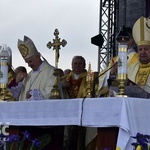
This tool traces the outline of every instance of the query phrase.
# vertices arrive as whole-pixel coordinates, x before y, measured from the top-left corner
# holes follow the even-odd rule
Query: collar
[[[42,67],[44,64],[44,62],[42,62],[40,66],[39,66],[37,70],[33,70],[33,73],[38,72],[40,72]]]
[[[150,66],[150,62],[147,64],[142,64],[139,62],[140,69],[141,68],[149,68]]]
[[[81,74],[74,74],[74,79],[77,79],[75,80],[79,79],[79,78]]]

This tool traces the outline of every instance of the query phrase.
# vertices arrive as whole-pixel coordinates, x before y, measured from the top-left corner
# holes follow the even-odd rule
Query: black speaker
[[[91,38],[91,43],[95,45],[100,47],[101,48],[104,42],[104,39],[102,35],[100,34],[97,35]]]

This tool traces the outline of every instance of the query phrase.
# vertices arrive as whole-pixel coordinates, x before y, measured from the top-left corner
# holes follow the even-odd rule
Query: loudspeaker
[[[101,48],[104,42],[104,39],[102,35],[100,34],[97,35],[91,38],[91,43],[95,45],[100,47]]]

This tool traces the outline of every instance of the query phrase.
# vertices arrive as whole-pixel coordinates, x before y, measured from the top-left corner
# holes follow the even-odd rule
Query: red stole
[[[78,93],[79,91],[80,85],[82,81],[83,78],[75,79],[72,78],[72,76],[69,80],[69,81],[72,86],[67,90],[70,98],[77,98]]]

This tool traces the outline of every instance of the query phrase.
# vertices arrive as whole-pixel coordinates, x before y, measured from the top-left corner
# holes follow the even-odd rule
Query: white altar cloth
[[[0,123],[9,123],[10,125],[19,126],[23,126],[21,125],[28,126],[30,125],[35,126],[40,126],[59,125],[80,125],[81,113],[82,99],[75,100],[71,99],[73,100],[50,100],[30,101],[26,101],[6,102],[1,102],[0,105]]]
[[[130,143],[134,140],[130,137],[136,135],[138,131],[143,134],[150,134],[150,99],[132,98],[126,97],[128,98],[120,97],[109,97],[105,98],[88,98],[84,99],[80,98],[79,99],[53,100],[28,101],[6,102],[0,102],[0,123],[8,123],[14,126],[47,126],[72,125],[76,125],[90,127],[119,127],[119,133],[118,137],[117,146],[121,148],[121,150],[132,150],[133,148]]]
[[[94,98],[86,99],[83,104],[82,126],[101,127],[119,127],[119,132],[117,146],[121,148],[121,150],[132,150],[134,146],[131,146],[131,143],[135,140],[130,136],[134,136],[139,132],[143,134],[149,134],[150,136],[150,116],[149,118],[150,112],[150,99],[146,99],[121,97],[122,98],[116,97],[107,98],[109,97],[105,98]]]

